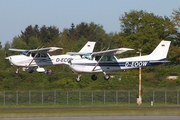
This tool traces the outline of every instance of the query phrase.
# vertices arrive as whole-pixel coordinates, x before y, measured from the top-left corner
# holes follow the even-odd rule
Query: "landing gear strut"
[[[17,75],[19,72],[19,68],[17,68],[15,72]]]
[[[109,75],[104,72],[103,71],[104,77],[105,80],[109,80],[110,76],[111,75]]]
[[[78,77],[76,79],[77,82],[81,82],[80,81],[81,74],[78,74]]]

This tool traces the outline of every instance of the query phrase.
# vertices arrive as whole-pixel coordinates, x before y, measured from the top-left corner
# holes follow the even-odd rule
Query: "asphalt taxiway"
[[[29,118],[0,118],[0,120],[180,120],[180,116],[96,116],[94,117],[45,117]]]

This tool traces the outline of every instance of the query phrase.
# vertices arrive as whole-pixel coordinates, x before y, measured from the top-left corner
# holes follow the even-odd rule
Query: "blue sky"
[[[56,26],[61,32],[65,28],[70,28],[71,23],[74,23],[76,25],[84,22],[88,23],[93,22],[96,24],[102,25],[104,29],[107,33],[112,32],[120,32],[120,24],[119,17],[125,13],[123,12],[130,12],[130,10],[143,10],[147,12],[151,12],[157,15],[162,16],[166,16],[170,17],[172,15],[173,9],[178,9],[180,6],[180,0],[0,0],[0,40],[3,46],[7,41],[12,42],[13,38],[21,34],[21,30],[23,31],[28,26],[37,24],[40,28],[42,25],[51,26]]]

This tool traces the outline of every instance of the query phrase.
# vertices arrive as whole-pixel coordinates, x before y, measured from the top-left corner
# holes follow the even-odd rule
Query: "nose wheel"
[[[76,79],[77,82],[81,82],[80,81],[81,74],[78,74],[78,77]]]
[[[17,68],[15,72],[17,75],[19,72],[19,68]]]

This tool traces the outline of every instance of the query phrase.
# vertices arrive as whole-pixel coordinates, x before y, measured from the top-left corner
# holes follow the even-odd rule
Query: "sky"
[[[127,13],[133,10],[141,10],[145,11],[149,13],[154,13],[155,15],[171,17],[173,10],[177,10],[180,6],[180,0],[0,0],[0,39],[2,46],[7,42],[11,43],[14,37],[21,35],[21,31],[24,31],[29,25],[33,26],[37,24],[40,28],[44,25],[48,27],[51,26],[55,26],[62,32],[64,28],[69,28],[73,22],[76,26],[82,22],[88,23],[93,22],[96,24],[102,25],[104,30],[108,33],[113,32],[120,32],[120,23],[119,19],[126,11]]]

